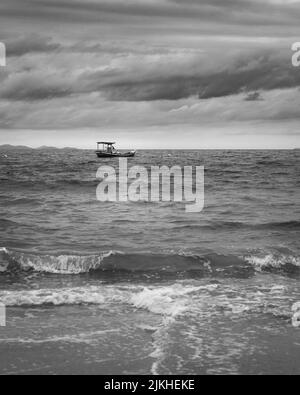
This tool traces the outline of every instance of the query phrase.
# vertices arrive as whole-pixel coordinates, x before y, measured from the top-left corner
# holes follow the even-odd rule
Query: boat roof
[[[117,144],[114,142],[98,142],[97,144],[111,145]]]

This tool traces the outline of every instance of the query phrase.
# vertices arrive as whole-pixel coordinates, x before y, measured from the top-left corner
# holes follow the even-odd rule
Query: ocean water
[[[186,214],[184,204],[175,202],[101,203],[96,200],[97,168],[103,164],[118,166],[118,160],[98,160],[93,151],[79,150],[44,150],[0,152],[0,302],[6,306],[7,327],[0,327],[0,374],[79,374],[300,374],[300,248],[299,239],[300,211],[299,207],[300,153],[296,151],[140,151],[136,158],[130,160],[129,165],[205,166],[205,209],[199,214]]]

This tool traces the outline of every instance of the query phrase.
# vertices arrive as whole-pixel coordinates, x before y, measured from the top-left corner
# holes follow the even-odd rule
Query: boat
[[[136,151],[122,152],[116,150],[115,146],[116,142],[98,142],[97,144],[97,148],[96,155],[100,158],[112,158],[119,157],[128,158],[133,157],[136,155]],[[101,144],[102,145],[102,149],[100,149]]]

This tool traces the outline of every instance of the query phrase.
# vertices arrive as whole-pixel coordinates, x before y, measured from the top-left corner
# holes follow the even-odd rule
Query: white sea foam
[[[52,305],[56,306],[65,305],[73,305],[90,304],[99,305],[112,302],[121,302],[129,304],[137,308],[145,309],[155,314],[159,314],[173,317],[185,311],[189,307],[188,302],[193,293],[197,293],[197,291],[208,291],[212,289],[209,284],[207,288],[204,286],[186,286],[179,284],[161,287],[157,286],[149,287],[129,285],[127,286],[93,286],[57,289],[13,291],[0,291],[0,300],[7,306],[31,306]]]
[[[17,252],[8,251],[5,249],[2,250],[24,270],[32,269],[37,272],[56,274],[71,274],[69,275],[85,273],[98,269],[101,265],[104,259],[118,253],[113,251],[100,253],[99,255],[82,256],[72,255],[61,255],[59,256],[43,255],[26,254]]]
[[[269,255],[261,256],[250,256],[245,258],[248,263],[252,264],[257,271],[262,271],[265,269],[269,268],[280,269],[288,264],[298,267],[300,267],[300,257],[296,257],[289,255],[281,255],[267,254]]]
[[[295,303],[292,307],[292,310],[294,313],[300,311],[300,302]]]
[[[174,315],[178,314],[182,311],[184,311],[184,306],[177,303],[173,297],[172,290],[166,287],[165,288],[153,289],[146,288],[141,292],[137,294],[132,296],[131,301],[134,306],[138,308],[143,308],[157,314]]]
[[[300,302],[294,304],[291,312],[291,307],[285,293],[285,287],[280,284],[262,289],[258,293],[256,288],[245,292],[238,287],[231,286],[224,284],[210,284],[204,285],[200,282],[193,281],[189,284],[186,280],[163,286],[155,285],[151,286],[133,285],[103,285],[53,289],[10,291],[0,291],[0,302],[8,307],[23,306],[27,307],[36,306],[95,305],[108,306],[112,304],[125,304],[132,307],[145,310],[151,313],[162,317],[162,324],[156,328],[149,329],[154,335],[156,353],[152,354],[161,356],[155,360],[162,359],[163,345],[166,340],[164,332],[168,331],[173,322],[177,321],[186,316],[202,317],[206,320],[207,315],[222,314],[234,318],[242,317],[242,315],[260,312],[267,313],[277,316],[290,318],[294,327],[300,327]],[[155,367],[153,371],[158,371]]]
[[[151,373],[154,375],[160,375],[160,369],[164,362],[167,356],[168,346],[170,339],[169,331],[175,321],[175,317],[169,317],[165,316],[160,327],[156,331],[153,336],[154,341],[153,342],[153,352],[149,356],[154,359],[151,369]]]
[[[173,332],[177,325],[181,326],[184,319],[191,320],[195,319],[204,323],[212,317],[220,315],[236,320],[241,319],[252,313],[261,312],[265,314],[270,313],[281,317],[285,316],[291,320],[292,325],[296,328],[300,328],[300,302],[293,304],[291,313],[290,299],[285,296],[286,289],[282,282],[272,286],[258,286],[247,290],[240,283],[230,284],[225,281],[215,284],[206,284],[202,281],[190,280],[184,280],[167,285],[148,285],[150,286],[128,284],[120,285],[103,285],[41,290],[5,291],[0,291],[0,301],[8,306],[32,306],[51,305],[55,306],[68,305],[80,305],[85,304],[111,306],[110,303],[131,306],[132,308],[145,310],[155,316],[155,326],[149,326],[141,324],[140,328],[151,333],[153,340],[153,349],[150,356],[154,360],[151,369],[152,374],[168,374],[167,364],[170,354],[170,350],[174,345]],[[35,340],[39,342],[94,342],[93,336],[79,335],[48,338]],[[11,339],[11,342],[22,341],[30,343],[33,339]],[[195,358],[201,354],[195,348]],[[195,343],[199,350],[200,343],[195,340]]]
[[[113,294],[109,289],[103,290],[99,287],[80,287],[76,288],[53,289],[43,290],[19,291],[4,291],[0,292],[0,301],[7,306],[33,306],[52,305],[56,306],[67,305],[75,305],[88,304],[101,305],[107,301],[116,299],[121,296],[115,289]]]
[[[191,305],[189,301],[200,293],[208,296],[210,291],[215,290],[218,286],[213,284],[197,286],[176,283],[168,286],[139,286],[133,285],[111,286],[107,285],[44,290],[4,291],[0,291],[0,300],[8,306],[29,306],[52,305],[56,306],[65,305],[73,305],[90,304],[101,305],[111,303],[124,303],[138,309],[143,309],[155,314],[162,316],[161,324],[156,327],[140,327],[143,329],[152,333],[153,339],[153,351],[150,355],[154,360],[151,370],[153,374],[158,374],[161,366],[166,356],[166,350],[168,349],[169,329],[176,320],[176,318],[187,312]],[[37,342],[54,342],[58,341],[75,342],[85,342],[91,340],[85,336],[73,336],[65,338],[56,338],[37,340]],[[24,339],[25,342],[31,343],[32,339]],[[12,342],[21,341],[17,339],[12,339]]]
[[[257,292],[255,289],[252,294],[248,292],[244,295],[239,292],[235,292],[233,288],[219,284],[196,285],[194,280],[191,285],[184,281],[163,286],[121,285],[103,285],[53,289],[30,290],[16,291],[0,291],[0,301],[7,306],[34,306],[51,305],[55,306],[88,304],[93,305],[101,305],[107,303],[124,303],[132,306],[138,309],[144,309],[154,314],[161,315],[166,317],[175,318],[187,313],[209,308],[215,310],[218,308],[226,313],[239,314],[257,309],[265,306],[267,302],[274,303],[274,295],[279,297],[279,301],[284,302],[282,294],[283,287],[279,285],[267,289],[263,292]],[[293,305],[293,313],[298,312],[297,305]]]

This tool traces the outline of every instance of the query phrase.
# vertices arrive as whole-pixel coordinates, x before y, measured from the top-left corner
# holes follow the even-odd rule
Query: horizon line
[[[221,148],[174,148],[168,147],[170,148],[139,148],[136,150],[143,151],[147,151],[151,150],[162,151],[170,150],[175,151],[196,151],[203,150],[201,151],[218,150],[220,151],[225,150],[234,150],[247,151],[248,150],[272,151],[276,150],[281,151],[300,150],[300,147],[282,148],[231,148],[227,147]],[[52,146],[41,146],[35,147],[27,145],[0,144],[0,148],[8,147],[21,149],[24,148],[34,150],[49,149],[66,150],[64,149],[85,150],[93,151],[96,149],[90,148],[78,147],[66,146],[62,147]],[[120,150],[126,149],[125,147]]]

